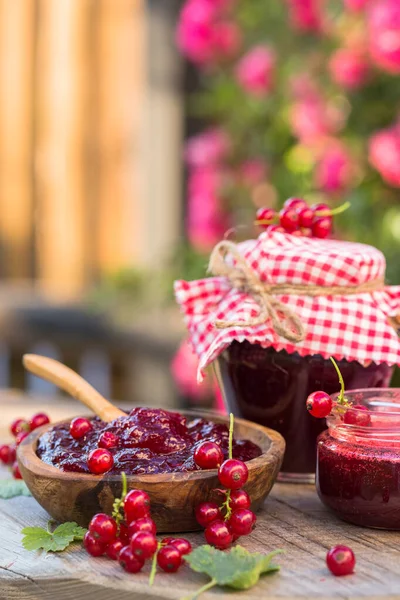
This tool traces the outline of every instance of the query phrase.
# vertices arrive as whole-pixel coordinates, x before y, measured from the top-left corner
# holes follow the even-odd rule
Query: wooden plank
[[[1,271],[3,275],[16,278],[27,278],[32,276],[32,259],[31,255],[32,229],[32,172],[33,94],[32,85],[34,48],[35,0],[0,0],[0,85],[2,92],[0,100],[0,207]]]

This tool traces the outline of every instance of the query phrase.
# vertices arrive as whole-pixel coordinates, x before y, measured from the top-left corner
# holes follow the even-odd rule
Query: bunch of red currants
[[[22,479],[22,477],[16,459],[16,448],[29,434],[31,432],[39,427],[50,423],[49,417],[44,413],[37,413],[29,420],[20,418],[13,421],[10,426],[10,433],[14,436],[15,440],[13,444],[4,444],[0,446],[0,462],[7,466],[11,467],[12,472],[14,479]]]
[[[331,235],[333,226],[333,216],[342,212],[348,208],[349,202],[332,210],[328,205],[321,203],[309,206],[304,199],[298,198],[290,198],[284,202],[282,210],[278,213],[270,208],[261,208],[257,211],[255,223],[264,229],[271,231],[276,231],[284,233],[289,233],[296,236],[312,237],[324,239]]]
[[[124,570],[130,573],[140,572],[147,560],[153,559],[164,572],[176,572],[182,564],[184,555],[190,553],[192,549],[190,542],[183,538],[165,538],[158,542],[156,536],[156,526],[150,515],[150,498],[146,492],[134,489],[127,494],[121,502],[123,511],[123,521],[118,524],[118,516],[115,518],[103,513],[96,514],[90,522],[88,531],[85,535],[84,546],[89,554],[95,557],[106,555],[113,560],[117,560]]]
[[[221,550],[226,549],[241,536],[250,534],[256,523],[256,516],[250,509],[251,501],[249,496],[245,490],[241,489],[248,480],[248,468],[243,461],[231,458],[225,460],[220,446],[214,442],[209,441],[203,443],[196,448],[194,455],[194,460],[201,469],[209,469],[218,468],[218,479],[225,489],[216,491],[224,495],[224,501],[221,506],[214,502],[201,502],[196,509],[196,520],[205,530],[205,536],[207,543]]]

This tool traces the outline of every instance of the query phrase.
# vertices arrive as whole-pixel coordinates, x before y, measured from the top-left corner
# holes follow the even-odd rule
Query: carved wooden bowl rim
[[[106,475],[107,473],[102,476],[84,473],[67,472],[44,462],[36,455],[36,448],[39,437],[52,427],[70,421],[71,419],[64,420],[42,426],[29,434],[18,447],[17,454],[18,460],[25,469],[38,476],[52,478],[71,483],[72,481],[79,482],[92,481],[93,483],[101,481],[121,482],[121,474]],[[260,456],[245,462],[250,472],[265,468],[273,462],[282,457],[285,449],[285,442],[283,437],[276,431],[244,419],[235,417],[235,430],[239,428],[251,431],[258,431],[261,435],[257,442],[252,435],[250,440],[258,444],[263,452]],[[210,469],[201,471],[149,474],[127,475],[128,483],[132,484],[136,482],[146,482],[150,484],[184,481],[198,481],[217,476],[217,469]],[[229,417],[211,411],[189,410],[175,411],[189,418],[205,418],[215,422],[229,424]],[[249,435],[243,431],[240,435],[241,438]]]

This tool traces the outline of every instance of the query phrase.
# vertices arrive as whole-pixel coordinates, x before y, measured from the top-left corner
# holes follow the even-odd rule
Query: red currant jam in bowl
[[[112,453],[111,467],[106,469],[108,474],[117,474],[124,472],[128,475],[197,471],[201,468],[194,461],[193,454],[198,443],[206,441],[215,442],[221,449],[224,459],[228,458],[229,431],[227,425],[200,418],[189,420],[182,414],[159,409],[136,408],[126,417],[122,417],[106,424],[97,417],[90,420],[90,425],[85,434],[75,439],[71,433],[70,423],[62,423],[49,429],[39,438],[36,452],[41,460],[64,471],[83,473],[97,473],[91,466],[91,458],[94,452]],[[261,448],[249,440],[233,440],[233,457],[244,461],[248,461],[261,455]]]
[[[325,419],[318,419],[310,415],[305,408],[306,399],[313,392],[319,390],[332,394],[338,391],[339,386],[337,374],[332,363],[318,355],[301,357],[298,353],[290,354],[283,350],[279,352],[271,348],[264,348],[246,341],[241,343],[235,341],[218,357],[215,367],[217,375],[228,411],[243,418],[274,429],[284,436],[286,443],[286,450],[280,476],[280,481],[313,482],[315,477],[316,457],[316,439],[327,427]],[[343,360],[337,362],[344,379],[346,389],[388,387],[393,370],[386,364],[377,365],[372,362],[367,368],[355,361],[350,362]]]
[[[351,408],[350,418],[346,418],[346,414],[335,414],[327,419],[329,429],[319,436],[317,447],[318,456],[316,481],[318,493],[322,502],[344,520],[362,526],[395,530],[400,530],[400,389],[369,389],[346,392],[346,399],[361,408]],[[360,407],[368,408],[369,419],[365,419],[366,411]]]

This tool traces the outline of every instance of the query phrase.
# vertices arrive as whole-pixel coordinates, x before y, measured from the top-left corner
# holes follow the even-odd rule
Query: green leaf
[[[53,532],[40,527],[26,527],[21,532],[24,536],[22,542],[25,549],[33,551],[41,549],[47,551],[57,552],[65,550],[72,542],[82,540],[87,530],[79,526],[74,522],[68,522],[58,526]]]
[[[24,481],[20,480],[10,479],[0,480],[0,499],[9,499],[18,496],[32,496]]]
[[[212,582],[200,590],[209,589],[213,585],[228,586],[235,589],[242,590],[247,589],[253,586],[258,582],[260,575],[277,571],[279,570],[279,566],[272,563],[272,559],[283,550],[277,550],[266,555],[259,553],[251,553],[241,546],[236,546],[229,552],[223,552],[207,545],[196,549],[185,558],[192,570],[209,575]],[[198,597],[196,593],[192,598]]]

